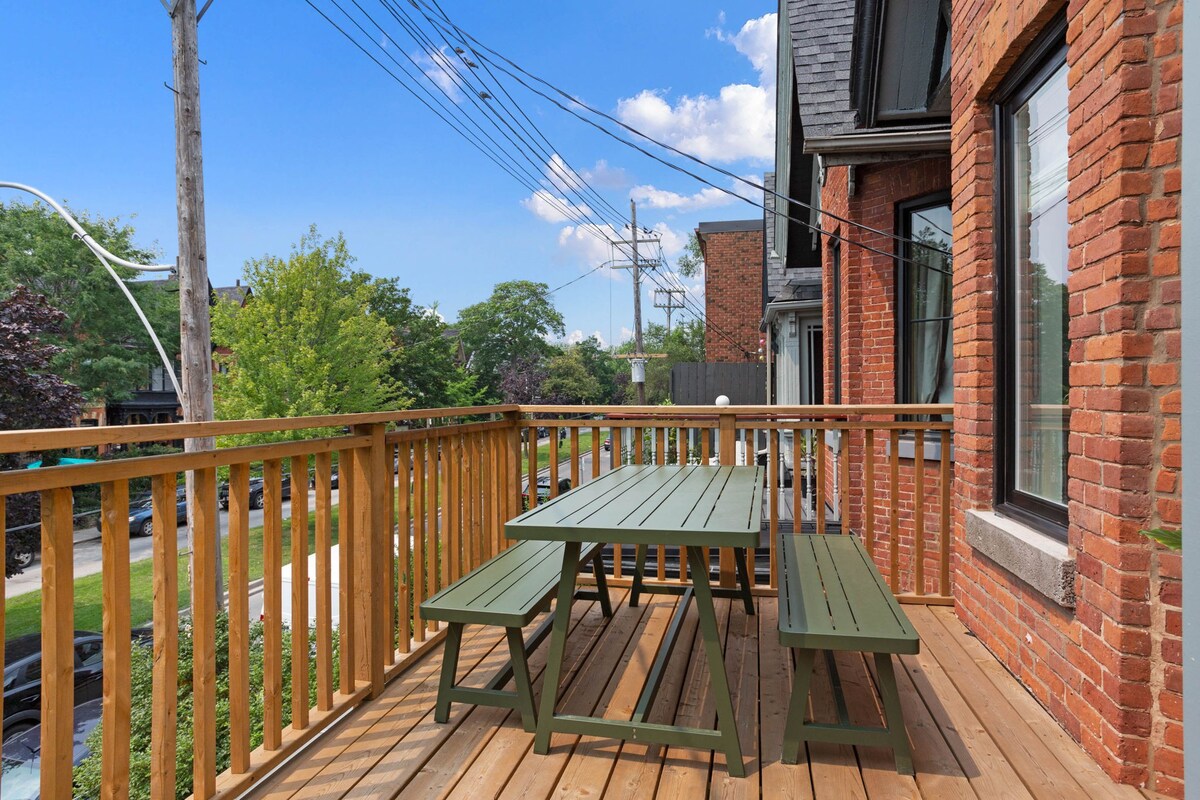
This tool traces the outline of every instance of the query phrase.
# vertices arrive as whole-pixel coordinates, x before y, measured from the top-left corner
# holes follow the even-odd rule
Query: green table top
[[[619,544],[662,544],[684,546],[752,547],[758,544],[761,527],[763,472],[760,467],[625,465],[528,511],[505,525],[508,538],[559,541],[594,541]]]

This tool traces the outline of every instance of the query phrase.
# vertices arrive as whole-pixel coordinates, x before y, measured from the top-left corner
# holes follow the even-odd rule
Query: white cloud
[[[447,52],[447,48],[442,47],[431,56],[424,51],[412,55],[413,59],[423,71],[426,77],[444,91],[454,103],[458,104],[464,100],[462,79],[458,76],[456,66],[451,60],[452,56]]]
[[[584,337],[582,330],[577,329],[572,331],[567,335],[565,340],[568,345],[572,345],[577,344],[583,341]]]
[[[583,170],[582,174],[584,178],[596,188],[618,189],[629,185],[630,180],[624,168],[610,166],[605,159],[599,159],[591,169]]]
[[[634,338],[634,332],[630,327],[621,326],[617,343],[618,345]]]
[[[769,162],[774,155],[775,67],[775,46],[776,14],[772,13],[747,21],[735,35],[719,29],[709,32],[720,41],[731,44],[748,59],[758,74],[758,85],[732,84],[721,87],[717,95],[680,96],[673,106],[667,99],[665,90],[646,89],[631,97],[618,100],[617,116],[627,124],[706,160],[728,162],[744,159]]]
[[[633,199],[649,208],[686,212],[725,206],[737,200],[718,188],[707,187],[691,195],[685,195],[675,192],[657,188],[651,185],[639,185],[632,188],[631,195]]]
[[[558,224],[581,216],[588,217],[591,213],[590,207],[582,204],[574,204],[562,197],[557,195],[546,189],[538,189],[532,196],[522,199],[521,204],[541,219],[548,222]]]

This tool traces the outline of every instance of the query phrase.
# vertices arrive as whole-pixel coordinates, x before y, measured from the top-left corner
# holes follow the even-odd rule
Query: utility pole
[[[666,328],[668,337],[671,331],[671,318],[673,310],[683,308],[684,304],[682,298],[676,302],[676,296],[682,297],[685,293],[685,289],[657,289],[654,291],[655,299],[654,304],[656,308],[660,308],[665,310],[667,319],[667,324]],[[666,299],[665,302],[660,302],[659,298],[665,295]]]
[[[200,112],[198,39],[197,28],[199,19],[211,4],[211,0],[197,13],[196,0],[162,0],[171,18],[174,78],[178,239],[178,262],[182,372],[182,408],[185,422],[205,422],[213,419],[210,289],[207,266]],[[186,474],[190,551],[195,553],[195,496],[194,473]],[[212,436],[185,439],[185,452],[211,450],[216,445]],[[218,534],[215,576],[218,605],[224,595],[220,553],[220,538]],[[194,581],[193,569],[188,576]]]
[[[634,299],[635,344],[637,360],[633,362],[633,369],[632,373],[636,388],[638,405],[645,405],[645,360],[640,360],[644,352],[642,335],[641,312],[640,273],[638,250],[639,231],[637,226],[636,207],[635,200],[630,200],[631,212],[632,272],[633,277]]]

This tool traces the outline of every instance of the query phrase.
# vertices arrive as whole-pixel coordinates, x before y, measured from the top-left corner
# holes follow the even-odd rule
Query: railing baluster
[[[410,552],[411,530],[411,489],[410,476],[412,452],[409,442],[401,442],[398,447],[397,496],[398,580],[398,615],[399,619],[398,644],[401,653],[409,653],[411,649],[411,577]]]
[[[951,431],[944,429],[941,433],[940,496],[940,595],[947,597],[951,596],[950,576],[951,548],[950,544],[951,531],[950,510],[951,486]]]
[[[874,430],[868,427],[864,432],[864,481],[865,485],[864,502],[864,539],[867,552],[874,557],[875,532],[875,463]]]
[[[425,545],[426,565],[427,597],[435,593],[441,588],[439,570],[439,482],[441,478],[440,459],[440,439],[432,435],[427,441],[426,456],[426,541]],[[429,631],[437,631],[437,621],[427,621]]]
[[[536,489],[539,460],[537,450],[537,429],[536,423],[527,429],[528,433],[527,437],[528,471],[525,496],[528,509],[535,508],[538,504],[538,498]]]
[[[779,524],[780,462],[779,430],[773,427],[769,431],[768,463],[769,513],[769,540],[768,549],[770,585],[773,587],[777,585],[777,571],[776,554]]]
[[[581,481],[580,470],[579,427],[570,427],[569,432],[570,462],[570,477],[572,488],[579,486]]]
[[[889,431],[890,455],[890,473],[889,494],[890,506],[889,529],[890,570],[889,580],[894,594],[900,591],[899,571],[899,435],[900,431],[894,428]]]
[[[42,617],[41,758],[40,769],[41,797],[51,800],[68,800],[72,794],[74,679],[74,647],[73,518],[71,488],[55,488],[41,493],[42,553]]]
[[[549,439],[549,497],[552,499],[558,496],[559,492],[558,486],[559,480],[559,450],[558,427],[548,427]]]
[[[174,797],[176,792],[176,762],[178,683],[178,564],[176,528],[176,475],[172,473],[152,477],[153,579],[153,636],[151,766],[151,797]]]
[[[425,512],[426,480],[425,476],[427,440],[423,438],[414,441],[412,502],[413,506],[412,561],[412,579],[413,597],[412,602],[413,630],[416,641],[425,642],[425,626],[421,617],[420,604],[428,597],[425,573]]]
[[[5,495],[0,495],[0,564],[6,564],[7,553],[6,500]],[[0,600],[0,641],[7,641],[6,628],[6,602]],[[0,570],[0,597],[5,597],[6,570]],[[5,666],[4,647],[0,647],[0,675],[4,673]],[[0,718],[3,718],[3,692],[0,690]],[[4,752],[0,748],[0,753]]]
[[[662,427],[654,428],[655,442],[655,463],[659,465],[663,465],[667,463],[666,458],[666,429]]]
[[[813,448],[816,459],[815,493],[814,514],[817,534],[822,535],[826,534],[826,512],[825,508],[826,488],[826,429],[818,428],[813,431]]]
[[[229,615],[228,658],[229,665],[230,751],[230,769],[235,774],[242,774],[250,770],[250,713],[249,655],[250,645],[248,507],[249,464],[240,463],[231,465],[228,490]]]
[[[850,534],[850,498],[851,494],[850,485],[849,442],[851,430],[847,428],[839,431],[839,472],[840,476],[839,505],[839,522],[842,534]]]
[[[127,480],[101,483],[103,686],[102,715],[102,798],[128,797],[130,760],[129,746],[131,703],[130,671],[131,665],[130,612],[129,489]],[[0,498],[0,540],[3,532],[3,498]],[[4,664],[0,660],[0,674]],[[0,624],[0,639],[3,630]]]
[[[309,654],[309,616],[308,599],[309,577],[308,570],[309,500],[307,474],[307,456],[294,456],[290,463],[291,487],[291,575],[292,579],[291,606],[291,670],[292,728],[298,731],[308,727],[310,702],[308,670]]]
[[[444,585],[448,585],[461,577],[462,553],[462,453],[459,435],[455,434],[448,438],[448,461],[444,461],[443,469],[445,473],[443,503],[443,518],[446,530],[444,537],[446,549],[443,553],[443,567]]]
[[[314,468],[315,500],[315,532],[316,572],[317,709],[326,712],[332,708],[333,683],[332,630],[332,517],[331,488],[332,458],[330,452],[316,454]]]
[[[357,502],[355,487],[354,451],[349,449],[338,452],[338,583],[339,679],[339,689],[345,695],[355,690],[355,654],[358,644],[355,636],[354,615],[354,577],[356,508]]]
[[[194,528],[192,562],[193,566],[192,607],[193,637],[193,791],[196,798],[210,798],[215,792],[217,754],[216,745],[216,581],[218,536],[216,468],[194,470],[195,507],[192,511]],[[168,535],[174,535],[174,525],[163,531]]]
[[[264,716],[263,721],[263,748],[268,751],[278,749],[281,744],[282,714],[282,584],[281,580],[282,548],[281,464],[279,460],[271,459],[264,462],[263,469],[263,571],[264,664],[263,669]],[[342,537],[340,554],[345,564],[347,554],[345,550],[348,537]],[[343,628],[346,624],[349,608],[342,608]],[[348,464],[342,463],[341,469],[344,473]]]
[[[633,445],[633,463],[641,466],[644,462],[644,429],[640,427],[634,428]]]
[[[914,592],[920,596],[926,593],[924,570],[924,474],[925,470],[924,459],[924,440],[925,430],[919,427],[914,430],[914,457],[913,461],[914,483],[914,525],[913,529],[914,543]]]
[[[462,499],[464,536],[463,543],[463,574],[468,573],[478,564],[479,534],[476,528],[477,522],[477,488],[479,451],[476,434],[467,434],[464,438],[465,456],[463,466],[463,495]]]

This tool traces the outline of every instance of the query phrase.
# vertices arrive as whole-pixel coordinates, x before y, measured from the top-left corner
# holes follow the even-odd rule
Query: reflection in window
[[[932,204],[909,206],[902,211],[902,234],[913,242],[903,248],[904,261],[900,263],[901,285],[901,352],[900,401],[910,403],[953,403],[953,374],[951,300],[951,212],[948,199],[941,199]]]
[[[1067,68],[1063,63],[1013,112],[1011,148],[1013,213],[1010,220],[1012,248],[1009,268],[1013,270],[1011,307],[1011,389],[1015,468],[1012,489],[1057,505],[1066,505],[1067,438],[1069,423],[1068,391],[1067,282]]]

